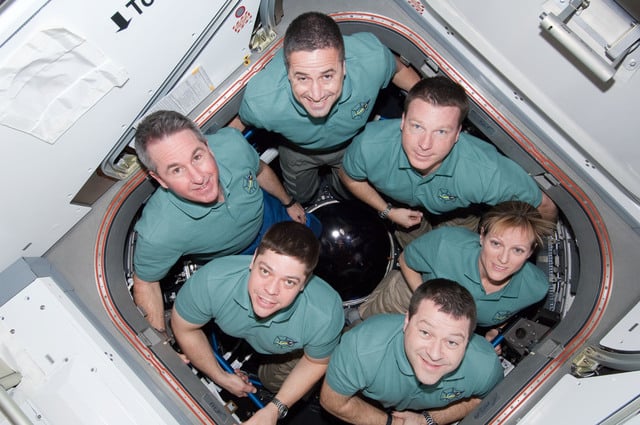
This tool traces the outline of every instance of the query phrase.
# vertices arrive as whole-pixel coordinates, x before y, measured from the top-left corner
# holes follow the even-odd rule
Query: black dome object
[[[320,258],[314,273],[329,283],[340,295],[345,305],[356,304],[362,301],[369,295],[392,266],[394,253],[392,247],[393,241],[384,222],[372,209],[358,201],[348,201],[340,202],[334,201],[318,207],[312,211],[323,224]]]

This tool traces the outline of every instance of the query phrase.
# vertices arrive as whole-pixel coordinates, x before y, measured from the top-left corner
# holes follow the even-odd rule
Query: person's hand
[[[238,397],[246,397],[250,393],[254,393],[258,390],[249,382],[248,376],[244,373],[240,372],[232,373],[224,372],[223,376],[219,379],[216,380],[216,383],[234,395]]]
[[[405,228],[410,228],[417,225],[421,222],[424,214],[420,211],[404,208],[397,208],[393,207],[388,214],[388,218],[395,223]]]
[[[292,207],[287,208],[287,212],[291,219],[302,224],[306,224],[306,214],[304,209],[300,203],[296,202],[296,203],[291,206]]]
[[[494,339],[499,336],[499,329],[494,328],[494,329],[489,330],[485,335],[485,337],[489,342],[493,343]],[[494,349],[497,355],[501,355],[502,350],[501,349],[501,344],[498,343],[498,344],[494,346]]]

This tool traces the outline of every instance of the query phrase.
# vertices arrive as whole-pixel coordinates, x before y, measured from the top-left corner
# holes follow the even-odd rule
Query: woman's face
[[[503,229],[491,230],[480,236],[481,252],[479,261],[480,275],[490,283],[496,285],[501,285],[507,282],[511,276],[520,270],[531,255],[533,251],[535,239],[533,232],[526,228],[514,227],[504,227]]]

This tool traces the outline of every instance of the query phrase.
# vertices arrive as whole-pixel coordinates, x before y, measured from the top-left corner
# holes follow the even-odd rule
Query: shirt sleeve
[[[224,167],[236,170],[249,170],[253,171],[254,175],[257,175],[259,168],[260,158],[256,149],[250,144],[239,130],[229,127],[224,127],[212,135],[208,135],[208,143],[216,159],[219,168]]]
[[[367,179],[367,172],[366,157],[363,151],[364,142],[369,135],[366,126],[364,131],[353,139],[352,143],[348,147],[345,152],[342,163],[343,169],[348,176],[353,179],[359,181],[363,181]]]
[[[507,201],[516,200],[528,203],[536,208],[542,203],[542,192],[534,180],[521,166],[505,156],[498,154],[498,170],[491,184],[489,184],[495,197],[492,205]]]
[[[436,229],[417,238],[406,246],[404,253],[404,258],[406,263],[410,268],[424,276],[433,276],[434,272],[433,264],[437,261],[437,256],[441,239],[440,232]]]
[[[269,107],[269,102],[273,102],[273,92],[280,88],[290,90],[286,74],[287,72],[284,63],[284,55],[281,48],[266,66],[250,79],[246,86],[239,110],[239,115],[243,123],[248,126],[270,129],[270,122],[273,118],[272,111]]]
[[[349,36],[353,39],[361,43],[361,45],[358,49],[361,53],[358,60],[367,61],[367,68],[372,72],[379,70],[379,76],[382,80],[381,88],[385,88],[392,79],[396,72],[396,64],[395,57],[391,50],[378,39],[374,34],[367,32],[361,32]],[[348,44],[344,47],[348,50]],[[371,79],[373,76],[369,76]]]
[[[162,247],[150,241],[142,234],[137,233],[134,255],[134,268],[136,276],[141,279],[148,282],[155,282],[165,277],[171,268],[178,260],[181,256],[183,252],[167,247]]]
[[[247,91],[245,93],[238,112],[241,120],[244,125],[254,127],[261,128],[264,126],[258,121],[257,116],[254,112],[252,107],[250,103],[249,104],[250,95]]]
[[[226,294],[222,293],[213,285],[208,282],[209,267],[205,266],[196,273],[191,276],[179,291],[174,304],[176,310],[185,321],[194,324],[203,325],[217,316],[216,303],[214,301],[228,298]]]
[[[494,357],[491,363],[486,365],[488,367],[482,368],[478,368],[486,371],[486,376],[484,380],[481,380],[481,386],[474,395],[481,398],[485,397],[504,377],[504,370],[497,356]]]
[[[331,302],[317,306],[322,310],[324,316],[327,317],[327,321],[313,321],[313,323],[307,323],[308,327],[304,332],[312,336],[309,341],[304,347],[304,352],[310,357],[316,359],[323,359],[332,355],[339,342],[341,333],[344,326],[344,311],[342,305],[342,301],[336,293]]]
[[[328,385],[336,392],[344,396],[352,396],[366,386],[365,370],[361,361],[361,357],[358,353],[357,333],[351,331],[344,334],[341,341],[331,358],[326,374],[326,380]]]

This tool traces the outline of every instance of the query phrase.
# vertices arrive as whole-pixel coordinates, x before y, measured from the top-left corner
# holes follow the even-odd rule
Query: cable
[[[217,346],[217,341],[213,332],[211,335],[211,343],[214,355],[222,368],[228,373],[235,374],[235,372],[225,359],[218,353]],[[248,396],[255,405],[260,409],[261,409],[265,406],[258,397],[253,393],[247,393]],[[261,382],[251,379],[250,378],[250,382],[255,385],[262,386]]]

